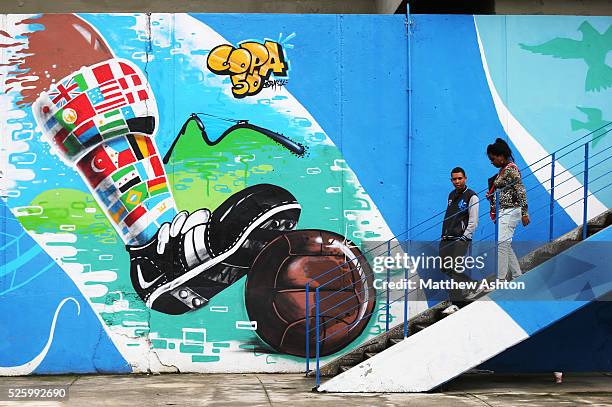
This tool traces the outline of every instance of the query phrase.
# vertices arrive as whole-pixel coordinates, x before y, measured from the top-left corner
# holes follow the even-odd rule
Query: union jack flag
[[[58,107],[62,107],[63,106],[75,97],[79,95],[81,91],[77,82],[75,82],[73,77],[72,77],[58,84],[53,88],[49,90],[49,96],[54,104]]]

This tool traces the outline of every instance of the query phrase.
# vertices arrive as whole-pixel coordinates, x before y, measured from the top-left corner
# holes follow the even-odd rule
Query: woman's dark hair
[[[488,155],[501,156],[507,159],[514,161],[513,155],[511,150],[508,144],[502,138],[497,138],[493,144],[489,144],[486,151]]]

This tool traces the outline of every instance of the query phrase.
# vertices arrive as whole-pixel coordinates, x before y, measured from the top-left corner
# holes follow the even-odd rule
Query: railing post
[[[319,287],[317,287],[315,292],[316,312],[315,318],[316,332],[316,386],[319,387],[320,385],[320,326],[320,318],[319,295]]]
[[[589,158],[589,142],[585,143],[584,162],[584,177],[583,200],[583,221],[582,238],[584,241],[587,237],[587,224],[588,218],[587,220],[588,204],[588,178],[589,162],[588,164]]]
[[[408,291],[409,273],[408,268],[405,268],[404,277],[405,281],[404,296],[404,328],[403,326],[404,334],[404,338],[408,338]]]
[[[498,255],[499,243],[499,218],[500,220],[499,211],[499,193],[496,189],[495,194],[495,258],[494,256],[495,264],[495,277],[497,280],[499,271],[498,268],[498,259],[499,253]]]
[[[310,282],[307,282],[306,287],[306,297],[305,301],[306,313],[305,327],[306,331],[306,342],[305,346],[306,366],[306,376],[309,372],[310,352],[309,337],[310,339],[309,328],[310,311],[309,304],[309,300]]]
[[[554,151],[551,155],[551,175],[550,179],[551,185],[550,195],[549,218],[550,216],[549,223],[549,242],[553,240],[554,216],[554,204],[555,200],[554,196],[555,186],[555,160],[556,154]]]
[[[387,284],[386,289],[386,310],[385,327],[387,333],[389,330],[389,321],[390,299],[390,291],[389,287],[390,277],[390,269],[386,267],[386,280]],[[387,243],[387,257],[391,257],[391,246],[390,239]]]

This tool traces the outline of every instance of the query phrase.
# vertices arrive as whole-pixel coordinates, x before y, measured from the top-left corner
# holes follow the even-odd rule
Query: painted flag
[[[146,160],[142,160],[144,161],[137,161],[134,165],[140,178],[143,180],[147,180],[150,178],[148,173],[147,172],[146,167],[148,163]]]
[[[133,104],[138,101],[145,101],[149,99],[149,93],[147,90],[147,86],[143,82],[140,75],[134,71],[134,74],[130,74],[118,79],[118,82],[126,97],[128,101],[128,103]]]
[[[92,103],[92,105],[96,106],[104,101],[104,96],[102,93],[101,89],[98,87],[86,91],[89,98]]]
[[[141,102],[142,101],[136,101],[128,106],[131,107],[133,113],[135,117],[156,117],[157,113],[155,109],[155,105],[153,103],[145,101]]]
[[[53,116],[49,116],[48,120],[45,122],[44,129],[47,132],[51,131],[56,125],[59,125],[59,123],[55,117]]]
[[[166,175],[165,174],[164,168],[162,165],[160,159],[159,161],[159,156],[155,155],[150,158],[150,162],[154,172],[154,175],[158,177]]]
[[[79,154],[83,150],[83,146],[73,134],[69,134],[62,144],[65,150],[67,155],[71,158],[73,158]]]
[[[100,85],[99,89],[103,97],[102,101],[95,104],[95,108],[97,112],[102,113],[126,105],[126,101],[118,83],[114,79],[102,85]]]
[[[164,193],[148,199],[143,204],[148,211],[150,223],[151,222],[159,228],[165,222],[171,222],[176,214],[176,212],[173,199],[170,193]]]
[[[148,212],[141,205],[133,211],[125,218],[124,223],[129,227],[129,238],[138,237],[144,231],[155,226],[149,221]],[[128,221],[130,224],[128,225]],[[144,243],[145,241],[141,242]]]
[[[81,91],[77,82],[71,77],[59,83],[54,87],[51,88],[48,93],[51,100],[57,107],[61,107],[65,105],[70,101],[79,95]]]
[[[129,227],[131,227],[136,221],[142,217],[147,213],[146,209],[142,206],[138,206],[125,217],[124,223]],[[129,231],[132,233],[132,230]]]
[[[100,145],[96,147],[77,162],[77,166],[92,188],[96,188],[102,180],[110,176],[117,170],[117,168],[108,155],[107,151]]]
[[[163,204],[162,200],[163,201],[169,197],[171,195],[167,194],[158,194],[160,195],[150,197],[150,198],[145,201],[143,205],[144,205],[146,209],[150,212],[152,212],[154,208],[158,205]],[[165,206],[162,210],[158,210],[158,214],[163,212],[163,211],[167,209]]]
[[[61,128],[54,134],[53,139],[53,144],[56,146],[65,154],[67,153],[67,147],[63,144],[65,143],[68,136],[69,136],[69,132],[65,129]]]
[[[95,191],[99,199],[105,206],[107,208],[111,207],[119,198],[119,193],[111,179],[107,178],[99,184]]]
[[[124,150],[129,149],[129,144],[125,137],[118,137],[110,140],[106,141],[104,145],[107,152],[113,161],[116,166],[119,167],[118,160],[119,152]]]
[[[157,178],[149,181],[147,181],[147,185],[149,193],[152,196],[166,192],[169,192],[166,181],[166,178],[162,176],[162,177]]]
[[[127,138],[132,150],[135,154],[136,158],[140,160],[151,155],[155,153],[155,149],[153,144],[149,137],[142,135],[136,135],[128,134]]]
[[[73,78],[73,80],[79,87],[79,91],[83,92],[89,89],[89,83],[87,82],[92,82],[91,79],[88,80],[86,75],[82,72],[78,72]]]
[[[142,85],[142,82],[138,75],[129,75],[118,79],[118,82],[122,89],[127,90],[127,89]]]
[[[126,90],[131,89],[137,88],[138,87],[142,87],[143,82],[138,74],[133,74],[131,75],[127,75],[123,77],[118,79],[118,82],[122,89]]]
[[[137,101],[141,101],[142,102],[148,100],[149,98],[148,92],[143,88],[143,89],[132,91],[127,91],[125,92],[125,96],[129,104],[133,104]]]
[[[150,211],[154,216],[158,217],[165,212],[172,208],[173,208],[173,203],[172,196],[168,193],[164,193],[157,196],[164,199],[157,205],[153,207]]]
[[[115,223],[115,224],[119,224],[128,214],[128,212],[121,201],[119,200],[118,200],[108,209],[108,213]]]
[[[140,183],[129,190],[120,197],[120,199],[123,203],[126,208],[130,211],[143,202],[149,197],[147,189],[147,185],[144,183]]]
[[[136,72],[133,67],[124,62],[119,62],[119,66],[123,74],[126,75],[136,74]]]
[[[102,137],[106,139],[123,135],[127,134],[129,131],[129,129],[121,111],[122,110],[116,109],[96,116],[96,125]]]
[[[151,159],[156,156],[152,156],[154,157],[149,157],[145,158],[139,162],[141,166],[137,166],[137,168],[142,179],[146,179],[148,180],[159,177],[161,175],[156,174],[151,163]],[[141,175],[143,170],[145,175]]]
[[[130,164],[129,166],[123,167],[114,173],[111,177],[116,184],[120,191],[123,193],[127,192],[130,188],[142,182],[134,166]]]
[[[112,60],[100,64],[92,69],[92,71],[96,79],[99,84],[103,84],[108,81],[114,79],[113,68],[112,70],[111,64],[116,62]]]
[[[150,224],[132,240],[130,244],[136,245],[137,244],[142,244],[147,242],[154,236],[155,236],[158,230],[158,227],[153,224]]]
[[[167,210],[166,210],[153,221],[155,222],[161,226],[161,224],[166,223],[171,223],[175,217],[177,213],[172,199],[170,199],[169,202],[171,204]]]
[[[61,125],[70,131],[72,131],[81,124],[90,119],[96,114],[86,93],[82,93],[68,103],[61,109],[58,110],[54,115],[55,117]]]
[[[73,131],[74,134],[81,143],[85,146],[92,146],[102,141],[102,138],[99,134],[99,132],[95,125],[93,120],[89,120],[78,127]]]
[[[124,167],[136,161],[136,159],[133,153],[130,148],[129,144],[125,136],[120,137],[116,137],[107,141],[105,144],[109,155],[117,167]]]
[[[120,109],[122,113],[124,118],[126,121],[130,119],[132,119],[136,117],[135,113],[131,106],[125,106]]]
[[[119,166],[125,166],[130,164],[136,161],[136,159],[134,156],[133,152],[128,148],[127,150],[121,151],[119,152],[118,159]]]

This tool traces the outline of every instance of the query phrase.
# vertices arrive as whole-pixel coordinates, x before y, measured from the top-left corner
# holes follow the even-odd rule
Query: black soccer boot
[[[207,304],[212,297],[245,275],[256,257],[266,244],[283,233],[296,227],[302,209],[292,194],[280,187],[267,184],[258,184],[233,194],[212,213],[205,208],[189,214],[185,212],[178,213],[172,223],[164,223],[153,238],[142,246],[127,246],[131,264],[130,270],[132,283],[137,293],[149,308],[169,314],[180,314],[197,309]]]

